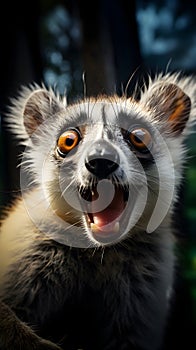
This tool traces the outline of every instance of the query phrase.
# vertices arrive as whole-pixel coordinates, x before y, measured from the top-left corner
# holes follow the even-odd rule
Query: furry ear
[[[175,133],[180,134],[184,129],[189,118],[190,113],[191,109],[191,100],[181,88],[177,85],[163,80],[163,81],[152,84],[148,90],[142,95],[141,101],[145,101],[145,105],[155,113],[155,117],[164,122],[166,121],[166,128]]]
[[[7,129],[11,131],[14,137],[19,141],[21,145],[27,145],[29,138],[42,123],[47,119],[54,119],[57,114],[61,111],[64,111],[67,105],[66,96],[60,97],[58,93],[56,95],[52,88],[47,89],[44,85],[40,86],[36,84],[33,84],[28,87],[26,86],[22,86],[16,97],[12,97],[10,100],[10,104],[8,107],[8,112],[6,116],[6,125]]]
[[[47,90],[43,88],[44,89],[39,89],[31,92],[26,101],[24,108],[23,116],[24,120],[24,125],[28,135],[31,135],[38,127],[47,118],[56,114],[60,109],[59,102],[58,104],[57,99],[53,92]]]

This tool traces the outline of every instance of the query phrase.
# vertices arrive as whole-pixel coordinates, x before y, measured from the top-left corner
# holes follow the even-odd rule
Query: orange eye
[[[142,128],[137,128],[133,130],[132,130],[129,135],[129,139],[132,144],[138,151],[143,152],[147,152],[150,150],[152,142],[152,138],[150,134],[146,129]]]
[[[76,147],[80,140],[80,135],[78,131],[76,130],[66,130],[59,138],[57,144],[57,149],[60,156],[64,156],[69,152]]]

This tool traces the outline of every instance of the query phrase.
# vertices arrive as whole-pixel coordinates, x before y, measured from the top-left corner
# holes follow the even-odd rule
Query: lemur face
[[[56,98],[53,92],[42,89],[32,92],[26,102],[24,110],[24,124],[31,141],[30,147],[24,154],[31,159],[36,180],[43,189],[53,213],[67,223],[65,231],[70,233],[69,226],[79,229],[79,236],[86,236],[89,246],[95,246],[113,244],[133,235],[140,230],[151,232],[158,227],[171,211],[172,205],[176,198],[176,187],[179,182],[183,155],[182,132],[188,119],[191,106],[189,97],[176,85],[163,80],[162,84],[156,82],[142,97],[140,101],[116,97],[102,97],[81,101],[71,106],[66,107],[63,102]]]
[[[80,210],[84,228],[90,240],[103,244],[110,244],[121,239],[133,229],[142,215],[146,205],[148,193],[148,186],[152,180],[151,174],[157,174],[154,158],[157,154],[158,147],[156,143],[156,130],[142,115],[134,103],[129,103],[129,108],[121,102],[96,101],[92,103],[84,103],[74,107],[74,110],[70,109],[69,114],[75,116],[74,111],[78,108],[78,118],[72,118],[74,122],[64,125],[57,138],[54,156],[59,168],[58,179],[65,201],[75,209]],[[154,190],[158,185],[153,177]],[[152,209],[150,204],[148,210]],[[155,202],[151,200],[151,204]]]

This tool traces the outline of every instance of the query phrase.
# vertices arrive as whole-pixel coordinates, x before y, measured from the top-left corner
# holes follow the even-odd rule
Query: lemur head
[[[185,153],[183,142],[187,127],[187,121],[194,113],[195,106],[194,89],[194,82],[188,78],[181,79],[176,75],[160,75],[145,88],[139,101],[132,98],[114,96],[85,99],[68,106],[63,98],[59,97],[50,89],[38,86],[25,90],[19,100],[15,102],[12,108],[12,114],[20,113],[22,108],[23,119],[17,122],[14,118],[15,129],[20,137],[29,141],[23,156],[31,163],[23,162],[25,170],[32,172],[35,181],[44,192],[45,199],[52,213],[65,224],[65,233],[61,228],[61,237],[72,229],[74,235],[75,230],[79,230],[78,238],[84,236],[90,246],[95,246],[113,244],[129,236],[136,235],[138,231],[149,232],[155,231],[163,222],[169,220],[173,205],[177,197],[177,187],[180,182]]]

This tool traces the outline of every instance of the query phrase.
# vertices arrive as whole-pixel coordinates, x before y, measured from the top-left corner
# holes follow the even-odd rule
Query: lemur
[[[12,100],[9,112],[8,123],[17,140],[25,146],[21,162],[20,176],[21,194],[5,212],[1,223],[0,246],[0,350],[58,349],[75,350],[161,350],[171,306],[177,261],[175,247],[178,241],[174,208],[179,199],[178,190],[182,180],[187,151],[184,142],[194,122],[196,97],[194,77],[184,76],[178,73],[161,73],[150,79],[140,92],[140,98],[134,93],[132,97],[112,95],[79,99],[67,105],[66,99],[50,87],[34,84],[24,87],[16,98]]]

